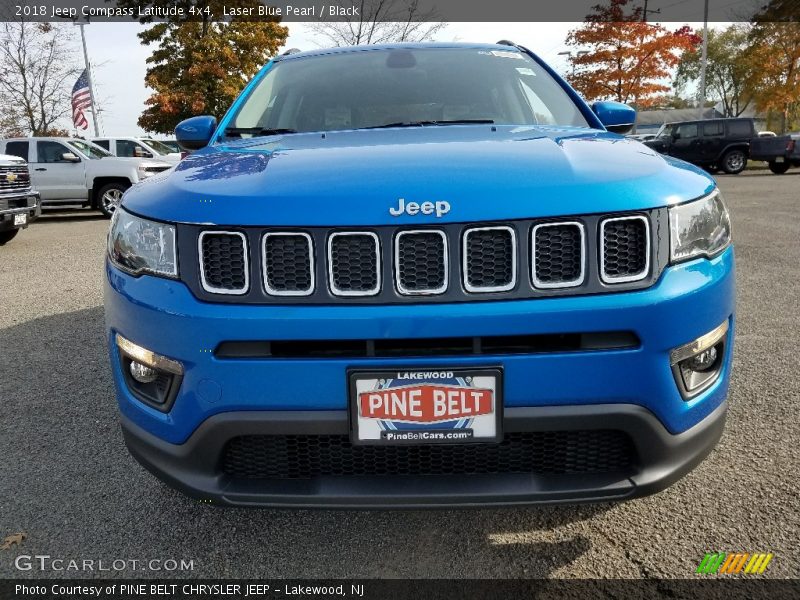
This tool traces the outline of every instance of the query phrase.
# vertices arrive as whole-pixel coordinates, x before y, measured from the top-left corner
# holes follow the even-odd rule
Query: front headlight
[[[672,262],[682,261],[701,256],[712,257],[726,248],[731,243],[731,231],[730,218],[718,189],[702,199],[671,207],[669,211],[670,231],[670,254]]]
[[[108,257],[114,265],[133,275],[148,273],[170,277],[177,277],[176,244],[175,226],[148,220],[135,216],[121,209],[116,209],[112,219],[108,239]]]

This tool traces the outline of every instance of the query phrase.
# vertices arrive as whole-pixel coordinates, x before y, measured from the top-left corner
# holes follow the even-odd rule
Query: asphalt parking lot
[[[729,421],[721,444],[705,462],[680,482],[658,495],[618,505],[426,512],[287,511],[214,508],[189,499],[157,482],[128,455],[119,430],[103,335],[102,268],[107,221],[95,213],[75,210],[49,214],[0,250],[0,540],[17,531],[28,534],[22,544],[0,552],[0,578],[52,576],[35,570],[20,572],[13,566],[16,555],[40,555],[79,560],[193,560],[194,570],[174,573],[123,570],[120,576],[265,577],[649,577],[690,578],[706,551],[774,552],[767,577],[797,577],[800,564],[800,357],[796,347],[800,332],[800,171],[781,176],[762,171],[718,178],[732,214],[738,266],[738,319]],[[93,573],[65,572],[54,575],[80,577]]]

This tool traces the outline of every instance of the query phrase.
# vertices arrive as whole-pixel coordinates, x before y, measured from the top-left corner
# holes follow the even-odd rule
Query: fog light
[[[672,350],[670,354],[670,362],[675,380],[683,398],[687,400],[697,395],[714,383],[721,373],[725,349],[725,340],[728,328],[727,320],[710,332],[689,343]]]
[[[135,380],[141,383],[150,383],[156,380],[158,373],[155,369],[146,366],[134,360],[130,364],[130,373]]]
[[[182,379],[184,369],[181,363],[175,360],[155,353],[130,341],[118,334],[115,341],[119,350],[122,370],[128,390],[139,400],[164,412],[169,411],[177,395]]]

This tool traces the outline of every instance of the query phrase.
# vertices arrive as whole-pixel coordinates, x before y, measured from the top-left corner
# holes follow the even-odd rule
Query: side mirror
[[[216,129],[217,122],[216,117],[210,116],[197,116],[185,120],[179,123],[175,129],[175,133],[178,144],[185,150],[190,151],[199,149],[205,147],[210,140]]]
[[[61,155],[61,160],[65,162],[75,163],[79,163],[80,162],[80,158],[78,156],[71,152],[66,152]]]
[[[592,106],[593,111],[608,131],[621,134],[629,132],[635,126],[636,116],[636,111],[632,108],[622,103],[611,101],[604,101],[602,102],[595,102]]]
[[[137,146],[137,147],[134,148],[134,156],[140,158],[153,158],[153,154]]]

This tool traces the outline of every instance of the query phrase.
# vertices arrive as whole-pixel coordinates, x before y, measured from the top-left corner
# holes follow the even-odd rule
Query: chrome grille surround
[[[535,288],[544,289],[556,289],[574,287],[580,286],[584,282],[586,274],[586,236],[584,224],[578,221],[559,221],[557,222],[545,222],[534,225],[531,231],[531,280]],[[562,227],[565,226],[574,226],[578,228],[580,233],[580,274],[576,279],[557,282],[551,282],[541,281],[537,276],[536,260],[537,254],[537,250],[536,235],[539,230],[551,227]]]
[[[449,280],[449,265],[448,242],[445,232],[437,229],[418,229],[416,230],[406,230],[400,231],[395,234],[394,247],[394,271],[395,285],[398,292],[403,295],[435,295],[442,294],[447,291]],[[435,288],[417,288],[411,289],[404,286],[401,280],[401,268],[402,270],[400,244],[403,236],[418,235],[422,234],[428,235],[433,234],[437,235],[442,239],[443,259],[443,270],[442,285]]]
[[[650,221],[645,215],[627,215],[624,216],[601,219],[600,226],[599,243],[600,277],[603,282],[607,284],[612,284],[633,282],[641,280],[648,276],[650,269],[651,242],[650,229]],[[605,258],[606,250],[606,228],[608,224],[623,221],[640,221],[644,223],[645,239],[644,245],[645,249],[644,256],[645,260],[643,268],[638,272],[630,275],[622,276],[609,276],[606,271],[606,262]]]
[[[472,227],[465,230],[462,239],[462,282],[465,290],[471,293],[483,293],[502,292],[512,290],[516,285],[518,277],[517,274],[517,243],[516,232],[511,226],[501,226]],[[487,231],[506,231],[510,233],[511,247],[511,270],[512,274],[510,282],[501,286],[479,286],[471,284],[469,280],[469,271],[470,259],[468,250],[470,234]]]
[[[305,232],[295,232],[283,231],[281,232],[268,232],[263,235],[261,243],[262,261],[262,277],[264,288],[267,294],[274,296],[285,296],[289,297],[306,296],[313,294],[315,287],[315,262],[313,241],[311,236]],[[304,290],[300,289],[296,290],[278,290],[271,285],[268,271],[270,263],[268,255],[268,239],[272,237],[303,237],[307,242],[309,266],[309,277],[310,283],[308,288]]]
[[[376,233],[368,231],[340,231],[331,233],[327,239],[327,266],[330,292],[334,295],[345,297],[354,297],[373,296],[379,293],[381,289],[381,264],[382,266],[380,239]],[[333,246],[334,242],[337,237],[348,237],[350,236],[368,236],[373,240],[375,251],[375,279],[376,283],[373,288],[365,290],[347,290],[338,288],[335,281],[333,250]]]
[[[249,255],[248,240],[244,233],[235,231],[213,230],[202,231],[198,237],[198,252],[200,271],[200,276],[202,287],[210,293],[228,295],[243,295],[247,293],[249,289]],[[243,254],[244,287],[231,289],[227,288],[216,287],[210,284],[207,280],[205,272],[205,258],[203,250],[203,241],[206,236],[231,236],[241,238]]]

